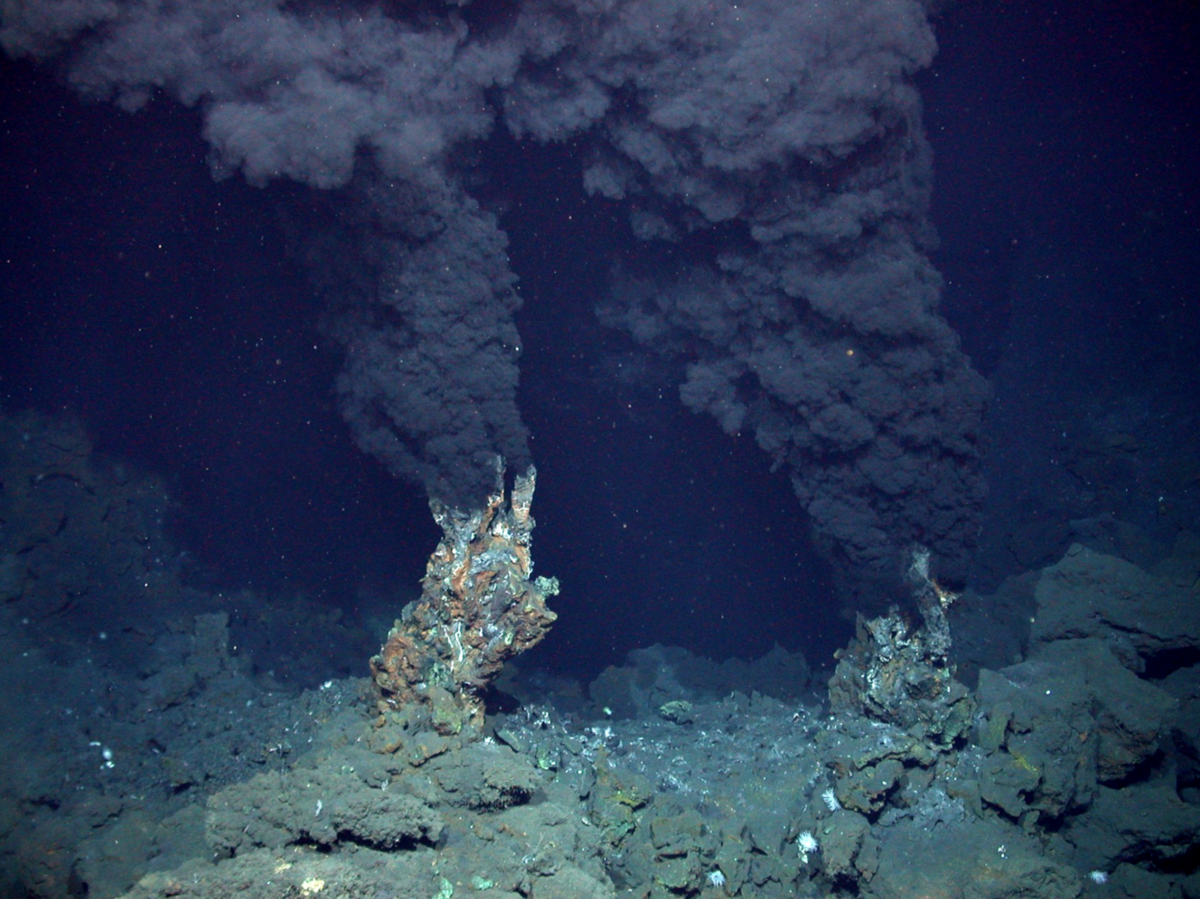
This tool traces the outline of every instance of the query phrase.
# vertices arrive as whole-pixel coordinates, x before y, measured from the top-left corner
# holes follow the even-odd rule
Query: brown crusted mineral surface
[[[482,692],[500,670],[505,660],[539,643],[557,616],[545,606],[546,598],[559,592],[555,578],[530,579],[532,568],[530,545],[534,521],[529,513],[537,475],[534,467],[515,479],[510,503],[505,501],[503,462],[497,460],[496,487],[481,509],[466,511],[451,508],[431,499],[432,514],[445,533],[428,562],[421,598],[405,607],[379,654],[371,659],[371,669],[379,693],[378,708],[384,713],[418,702],[441,733],[451,734],[470,728],[478,732],[483,722]]]

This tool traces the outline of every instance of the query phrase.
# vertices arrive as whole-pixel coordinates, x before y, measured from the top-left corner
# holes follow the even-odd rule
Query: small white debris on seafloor
[[[809,860],[809,855],[818,849],[818,842],[811,831],[803,831],[798,836],[796,840],[797,845],[802,863],[807,864]]]
[[[830,812],[837,812],[841,807],[840,803],[837,798],[834,789],[830,788],[822,792],[821,797],[824,803]]]
[[[708,874],[707,878],[709,885],[716,887],[724,886],[726,882],[725,876],[719,869],[715,869]]]
[[[1094,883],[1102,885],[1108,882],[1108,876],[1106,872],[1099,870],[1092,870],[1087,875],[1089,880]]]

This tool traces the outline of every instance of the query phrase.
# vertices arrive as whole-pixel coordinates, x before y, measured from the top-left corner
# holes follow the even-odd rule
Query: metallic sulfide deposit
[[[946,613],[958,596],[942,587],[930,574],[930,552],[919,545],[910,551],[910,563],[906,576],[925,627],[916,627],[894,606],[886,616],[868,620],[858,617],[855,640],[837,655],[839,662],[829,684],[830,708],[836,713],[852,713],[901,727],[936,751],[947,750],[966,737],[976,706],[967,688],[955,679],[949,656],[952,641]]]
[[[503,460],[496,459],[496,485],[480,510],[451,509],[435,499],[430,502],[433,515],[444,535],[428,561],[421,598],[405,607],[378,655],[370,660],[381,713],[403,709],[422,712],[435,729],[444,735],[481,730],[484,716],[483,693],[508,659],[540,642],[557,616],[546,607],[546,598],[559,592],[556,578],[532,578],[531,533],[535,523],[529,512],[537,474],[534,468],[515,478],[510,502],[506,502]]]

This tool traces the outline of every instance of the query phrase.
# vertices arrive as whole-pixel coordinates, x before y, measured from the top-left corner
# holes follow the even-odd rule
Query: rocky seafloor
[[[255,649],[290,638],[287,657],[314,670],[331,642],[350,644],[362,626],[303,605],[185,588],[161,544],[154,485],[94,463],[79,431],[8,421],[32,438],[3,440],[4,543],[0,557],[0,897],[306,897],[370,899],[776,896],[941,897],[1200,897],[1200,539],[1182,532],[1172,552],[1140,568],[1109,547],[1073,545],[1056,564],[1009,580],[993,597],[963,596],[949,612],[962,656],[959,667],[924,673],[904,654],[920,644],[920,629],[897,616],[865,621],[835,671],[813,672],[801,656],[777,649],[756,661],[712,662],[676,648],[648,646],[584,686],[512,667],[495,689],[481,738],[440,734],[379,713],[370,679],[340,676],[303,691],[296,671],[263,672],[251,664]],[[156,618],[110,614],[123,590],[152,594]]]

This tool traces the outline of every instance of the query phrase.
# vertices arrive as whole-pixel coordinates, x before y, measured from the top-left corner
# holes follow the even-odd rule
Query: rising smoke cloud
[[[255,185],[281,177],[337,193],[360,265],[358,276],[323,286],[335,310],[330,327],[348,350],[337,390],[359,445],[444,500],[482,495],[492,454],[526,458],[526,434],[515,403],[520,342],[512,318],[519,305],[497,222],[473,201],[453,163],[455,148],[483,139],[500,124],[521,140],[573,143],[586,190],[627,206],[632,234],[652,247],[672,247],[616,272],[600,318],[647,348],[684,363],[683,402],[733,433],[749,433],[787,472],[827,551],[852,567],[886,571],[910,542],[929,542],[953,567],[970,547],[981,492],[975,441],[986,391],[936,308],[940,283],[926,256],[933,240],[926,219],[931,167],[911,75],[930,63],[936,46],[921,0],[713,0],[520,0],[504,6],[285,3],[241,0],[197,4],[106,0],[12,0],[4,6],[0,42],[11,55],[57,60],[67,79],[83,93],[134,109],[159,90],[202,108],[215,173],[239,172]]]

